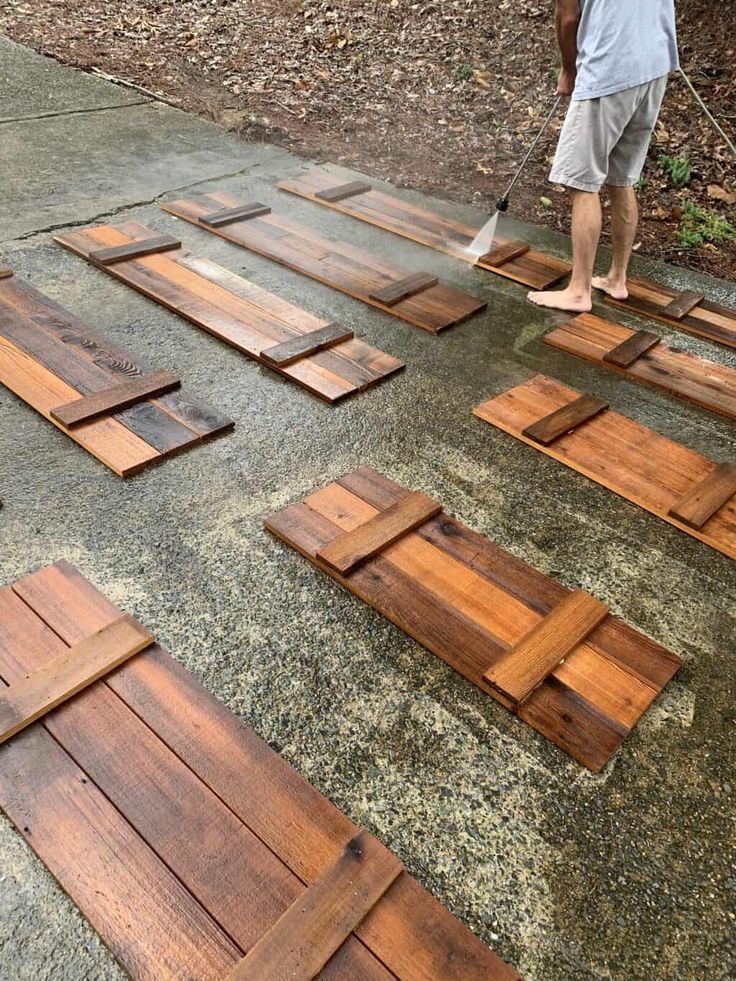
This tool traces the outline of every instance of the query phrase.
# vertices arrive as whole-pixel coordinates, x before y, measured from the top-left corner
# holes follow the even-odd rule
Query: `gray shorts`
[[[572,101],[563,127],[549,181],[582,191],[598,192],[604,184],[623,187],[634,186],[641,176],[651,138],[660,110],[667,82],[667,75],[614,94],[588,100]]]

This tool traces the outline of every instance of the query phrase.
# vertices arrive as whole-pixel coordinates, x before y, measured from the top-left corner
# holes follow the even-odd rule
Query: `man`
[[[627,270],[638,226],[638,207],[634,187],[642,172],[652,132],[660,110],[669,72],[678,69],[674,0],[556,0],[556,29],[562,60],[557,93],[572,98],[549,179],[572,190],[572,216],[573,269],[570,284],[565,290],[529,293],[529,299],[537,305],[585,313],[592,308],[592,286],[622,300],[627,297]],[[613,252],[612,264],[606,277],[592,277],[602,223],[599,193],[605,183],[610,197]]]

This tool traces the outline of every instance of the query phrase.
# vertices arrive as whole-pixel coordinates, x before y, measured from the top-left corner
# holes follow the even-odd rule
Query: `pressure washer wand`
[[[467,249],[468,253],[479,257],[490,252],[492,248],[499,214],[504,213],[508,210],[510,195],[523,172],[525,167],[558,109],[563,97],[558,95],[556,100],[532,144],[523,159],[506,192],[496,203],[496,212],[480,230],[473,241]]]

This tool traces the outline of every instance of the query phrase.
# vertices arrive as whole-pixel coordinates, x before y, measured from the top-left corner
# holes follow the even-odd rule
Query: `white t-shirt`
[[[572,98],[578,100],[592,99],[622,91],[663,76],[679,67],[676,31],[674,0],[580,0],[581,14],[577,39],[578,50],[576,86]]]

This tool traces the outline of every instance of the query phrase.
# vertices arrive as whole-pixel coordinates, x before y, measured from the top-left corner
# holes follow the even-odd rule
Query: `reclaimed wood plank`
[[[523,430],[523,434],[530,439],[545,446],[549,445],[567,433],[573,431],[583,424],[590,421],[608,408],[610,403],[588,394],[584,394],[577,399],[544,416]]]
[[[154,236],[134,242],[108,248],[90,251],[89,258],[91,262],[105,266],[175,249],[181,248],[181,242],[170,236]]]
[[[192,675],[156,645],[112,675],[105,682],[305,883],[316,881],[328,865],[334,862],[358,829],[252,731],[203,688]],[[461,924],[404,871],[354,932],[396,976],[409,979],[436,977],[466,981],[518,981],[518,975]],[[56,630],[71,638],[80,623],[87,632],[121,614],[119,610],[65,561],[60,561],[23,581],[25,601],[38,604],[46,615],[53,615]]]
[[[224,208],[211,214],[202,216],[199,220],[203,224],[214,227],[223,227],[236,221],[247,220],[269,214],[271,211],[270,207],[263,205],[258,202],[252,202],[233,208]]]
[[[650,332],[641,330],[634,332],[631,336],[609,351],[603,357],[603,361],[622,368],[628,368],[640,357],[660,342],[660,337]]]
[[[262,357],[263,351],[329,325],[327,321],[317,318],[278,298],[208,260],[176,253],[170,253],[110,267],[111,274],[145,295],[327,401],[333,403],[367,388],[404,369],[402,362],[356,339],[349,340],[328,350],[316,352],[286,366],[271,364]],[[84,257],[98,245],[146,237],[151,231],[135,221],[116,226],[105,226],[66,233],[56,239],[64,246]]]
[[[608,614],[608,606],[581,590],[576,590],[554,609],[504,655],[484,676],[486,681],[516,704],[523,703],[599,624]]]
[[[418,272],[405,277],[369,294],[369,298],[375,300],[379,303],[390,307],[405,299],[416,295],[438,284],[438,278],[423,272]]]
[[[670,515],[691,528],[700,529],[736,494],[736,464],[725,463],[716,466],[712,472],[683,495],[669,511]]]
[[[170,372],[161,371],[147,375],[142,375],[134,379],[93,394],[84,396],[51,410],[51,416],[69,428],[103,415],[111,415],[135,404],[166,393],[180,387],[181,379]]]
[[[484,267],[491,267],[495,269],[514,259],[524,255],[530,251],[529,244],[520,240],[511,240],[497,246],[491,251],[480,257],[479,261],[482,261]]]
[[[151,644],[155,638],[129,617],[124,616],[71,647],[7,689],[0,689],[0,743],[4,742]]]
[[[316,557],[328,566],[343,575],[347,574],[357,565],[374,556],[442,511],[442,506],[422,493],[412,492],[391,506],[375,515],[357,528],[345,534],[319,551]]]
[[[274,346],[261,351],[261,357],[268,363],[284,367],[307,356],[335,346],[354,337],[354,332],[337,323],[331,323],[314,331],[302,334]]]
[[[461,322],[485,308],[486,302],[440,283],[390,306],[371,298],[371,293],[409,275],[409,271],[379,259],[343,241],[334,241],[290,219],[272,213],[265,217],[219,229],[208,229],[234,243],[262,255],[430,332],[435,333]],[[164,203],[161,208],[177,217],[198,224],[200,217],[220,208],[237,206],[238,201],[220,192]]]
[[[705,300],[680,319],[671,316],[665,311],[669,304],[679,296],[679,291],[648,280],[635,278],[628,281],[629,297],[625,300],[617,300],[607,295],[604,298],[605,302],[660,321],[673,327],[730,347],[736,347],[736,310],[731,309]]]
[[[663,312],[665,316],[673,318],[675,320],[680,321],[705,299],[705,294],[698,292],[688,290],[682,292],[668,303]]]
[[[402,871],[402,863],[376,839],[362,831],[349,842],[339,859],[322,874],[255,945],[229,975],[230,981],[273,981],[280,978],[313,978],[318,976],[327,963],[381,898]]]
[[[626,369],[608,358],[608,352],[624,345],[637,333],[623,326],[590,314],[585,314],[574,318],[553,331],[544,338],[545,343],[612,370],[616,370],[633,380],[656,387],[668,393],[730,418],[736,418],[736,369],[707,360],[691,353],[659,342],[637,358]]]
[[[736,558],[736,502],[727,502],[702,529],[690,528],[669,513],[689,489],[712,472],[714,464],[702,456],[632,420],[611,410],[593,419],[578,430],[545,447],[522,434],[525,428],[540,417],[576,400],[580,394],[540,374],[474,409],[476,416],[575,470],[732,558]]]
[[[456,220],[446,218],[428,209],[405,201],[375,189],[344,201],[328,201],[319,196],[322,191],[334,185],[338,175],[330,170],[318,169],[278,183],[279,188],[334,209],[403,237],[451,255],[485,270],[523,284],[534,289],[544,289],[556,283],[570,271],[571,264],[531,249],[497,267],[486,263],[484,257],[479,258],[467,251],[479,229]],[[499,246],[506,244],[505,240],[496,238]]]
[[[357,195],[366,193],[371,190],[371,185],[362,181],[352,181],[328,188],[316,193],[316,197],[327,202],[338,202]]]

